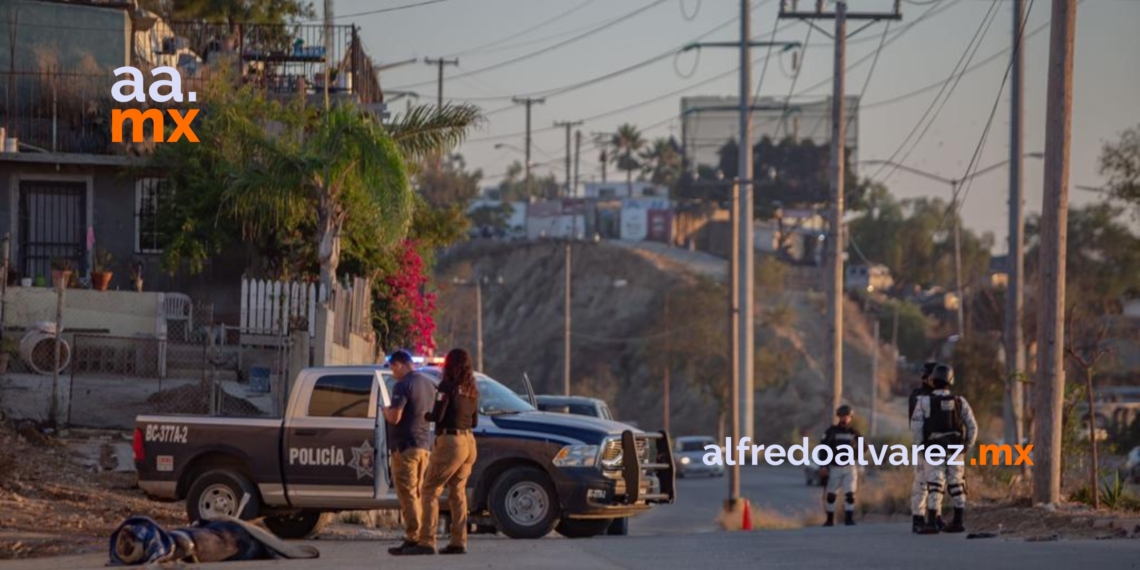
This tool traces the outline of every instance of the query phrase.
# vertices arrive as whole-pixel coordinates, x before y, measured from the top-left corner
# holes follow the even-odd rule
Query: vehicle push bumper
[[[576,468],[563,470],[555,480],[559,495],[562,499],[565,516],[572,519],[626,518],[646,511],[656,504],[672,504],[675,500],[675,467],[670,438],[664,433],[637,433],[627,431],[612,440],[613,454],[622,453],[621,464],[612,470],[600,470],[596,468]],[[625,461],[629,457],[637,458],[637,461]]]
[[[676,497],[676,470],[671,441],[667,433],[663,431],[652,433],[634,434],[630,429],[622,432],[621,441],[623,458],[636,458],[636,461],[623,460],[622,475],[625,486],[624,504],[631,505],[641,502],[648,504],[672,504]],[[657,488],[643,488],[643,480],[649,476],[658,480]],[[638,439],[645,441],[647,450],[645,458],[638,451]],[[649,443],[654,443],[655,457],[648,457]]]

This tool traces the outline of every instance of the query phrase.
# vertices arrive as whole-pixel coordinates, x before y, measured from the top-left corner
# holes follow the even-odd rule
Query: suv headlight
[[[562,448],[556,455],[553,460],[554,465],[560,467],[594,467],[598,454],[598,445],[569,445]]]

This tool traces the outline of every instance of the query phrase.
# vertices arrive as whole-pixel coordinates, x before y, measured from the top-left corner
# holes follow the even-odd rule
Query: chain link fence
[[[68,423],[73,426],[123,429],[132,427],[138,414],[182,414],[227,417],[280,417],[284,409],[286,376],[289,362],[290,342],[283,338],[274,346],[250,346],[241,344],[241,330],[220,326],[211,326],[192,342],[178,342],[166,339],[116,337],[101,335],[75,335],[73,343],[74,358],[69,368],[70,388]],[[239,340],[236,344],[223,343],[227,337]]]

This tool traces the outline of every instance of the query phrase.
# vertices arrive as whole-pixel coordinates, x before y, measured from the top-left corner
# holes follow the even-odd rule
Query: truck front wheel
[[[328,522],[330,518],[327,514],[316,511],[301,511],[293,514],[269,516],[264,519],[265,526],[277,536],[284,539],[302,539],[318,533]]]
[[[560,516],[560,509],[555,488],[549,477],[541,470],[531,467],[517,467],[508,470],[495,481],[490,492],[490,510],[496,527],[506,536],[517,539],[539,539],[550,533]]]
[[[186,501],[188,518],[191,522],[211,519],[220,515],[231,516],[248,520],[256,517],[260,510],[260,499],[256,488],[241,474],[232,470],[220,469],[206,472],[196,478],[189,490]],[[245,495],[249,497],[242,513],[237,512]]]

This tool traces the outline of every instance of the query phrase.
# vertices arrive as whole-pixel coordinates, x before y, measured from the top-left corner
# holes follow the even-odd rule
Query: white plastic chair
[[[184,322],[183,339],[188,341],[193,327],[192,320],[192,302],[189,296],[179,293],[164,293],[164,318],[166,319],[168,335],[170,330],[170,324],[173,322]]]

